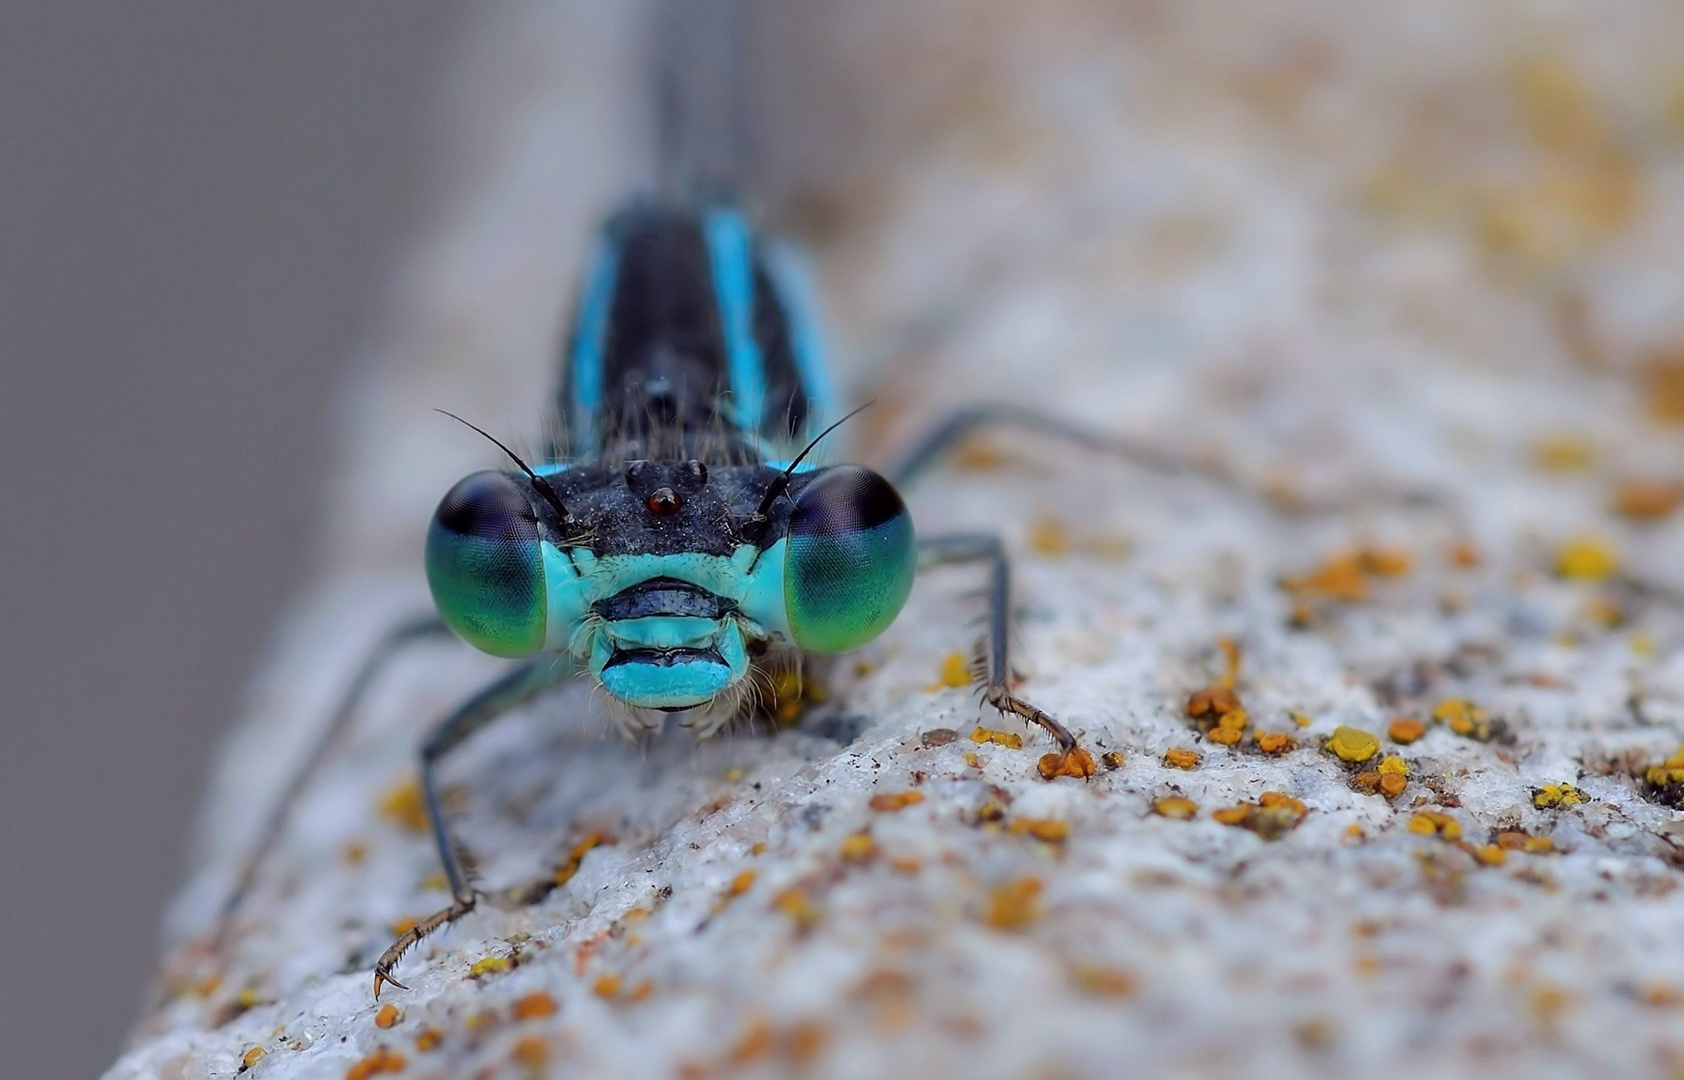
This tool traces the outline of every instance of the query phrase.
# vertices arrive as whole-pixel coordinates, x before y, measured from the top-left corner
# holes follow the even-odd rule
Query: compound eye
[[[839,654],[871,641],[894,621],[910,592],[916,563],[913,524],[901,496],[887,480],[862,466],[839,466],[819,472],[796,496],[787,534],[784,582],[785,610],[796,643],[808,651]]]
[[[465,641],[483,651],[499,657],[525,657],[539,652],[545,642],[546,592],[536,513],[525,489],[512,475],[488,470],[472,474],[455,485],[439,504],[426,537],[425,560],[428,579],[440,617]]]

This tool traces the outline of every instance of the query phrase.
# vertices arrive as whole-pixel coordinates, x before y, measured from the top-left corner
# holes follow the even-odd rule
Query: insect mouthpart
[[[737,604],[695,584],[664,577],[641,581],[593,605],[593,613],[601,618],[591,649],[591,668],[605,690],[628,705],[677,712],[705,704],[744,677],[748,669],[748,645],[735,614]]]

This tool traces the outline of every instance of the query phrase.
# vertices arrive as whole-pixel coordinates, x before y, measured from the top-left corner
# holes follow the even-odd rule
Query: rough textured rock
[[[970,648],[978,602],[962,570],[921,578],[903,620],[874,646],[815,675],[827,691],[791,728],[697,741],[675,729],[641,747],[612,737],[588,688],[575,686],[483,733],[450,766],[464,834],[490,894],[564,877],[540,903],[492,902],[406,960],[385,1027],[368,976],[394,925],[445,903],[431,850],[399,799],[423,729],[496,666],[448,647],[413,656],[373,695],[352,738],[309,794],[221,956],[204,949],[208,921],[265,806],[378,628],[426,603],[415,548],[434,499],[485,450],[426,411],[438,404],[536,439],[562,307],[591,218],[637,169],[626,114],[638,21],[626,11],[498,8],[464,48],[441,212],[404,263],[355,398],[322,577],[286,626],[208,797],[203,859],[172,911],[160,998],[111,1078],[232,1076],[258,1047],[249,1076],[731,1075],[808,1068],[818,1075],[1515,1075],[1564,1066],[1593,1075],[1652,1075],[1684,1068],[1684,828],[1668,758],[1684,733],[1684,520],[1665,505],[1684,474],[1684,124],[1675,64],[1684,17],[1667,5],[1224,3],[1070,3],[850,5],[774,14],[804,88],[773,101],[777,218],[814,241],[853,388],[885,402],[855,433],[868,460],[959,400],[1026,400],[1228,470],[1236,484],[1156,475],[1028,437],[990,437],[910,496],[921,529],[999,527],[1019,555],[1021,693],[1066,720],[1107,763],[1091,781],[1037,776],[1046,738],[990,716],[943,672]]]

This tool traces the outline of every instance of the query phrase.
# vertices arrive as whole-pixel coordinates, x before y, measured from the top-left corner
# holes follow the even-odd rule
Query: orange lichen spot
[[[1287,713],[1290,719],[1300,728],[1308,728],[1313,722],[1313,718],[1307,713],[1302,710],[1296,709],[1288,709]]]
[[[377,1027],[384,1029],[389,1029],[399,1022],[401,1014],[395,1005],[388,1003],[380,1008],[374,1018],[374,1022]]]
[[[566,860],[554,871],[553,880],[556,885],[564,885],[576,874],[585,855],[591,850],[608,842],[604,833],[592,831],[579,841],[569,850]]]
[[[757,871],[751,868],[739,872],[730,882],[727,889],[727,895],[731,897],[740,896],[751,889],[757,877]]]
[[[366,858],[368,850],[367,844],[361,840],[352,840],[345,843],[341,849],[341,857],[347,864],[355,866],[363,863]]]
[[[1588,469],[1594,461],[1595,453],[1590,440],[1579,433],[1557,432],[1540,437],[1531,444],[1530,451],[1534,464],[1546,471],[1558,473],[1578,472]]]
[[[1486,844],[1472,849],[1471,853],[1475,859],[1485,866],[1500,866],[1507,860],[1507,851],[1496,844]]]
[[[1278,791],[1263,792],[1256,804],[1249,803],[1213,811],[1212,818],[1222,824],[1249,829],[1266,841],[1277,839],[1298,825],[1307,814],[1307,809],[1302,801]]]
[[[1557,851],[1552,839],[1548,837],[1532,836],[1526,838],[1522,850],[1528,854],[1552,854]]]
[[[734,1065],[743,1065],[769,1055],[773,1050],[775,1043],[775,1033],[769,1020],[764,1017],[756,1017],[750,1021],[743,1034],[728,1052],[728,1061]]]
[[[895,812],[923,802],[925,797],[922,792],[911,790],[895,793],[882,793],[872,796],[868,804],[872,810],[880,812]]]
[[[631,1003],[641,1003],[649,999],[653,995],[654,985],[650,980],[644,979],[632,988],[627,998]]]
[[[1325,744],[1325,750],[1349,764],[1358,764],[1368,761],[1379,751],[1379,740],[1374,734],[1361,729],[1344,725],[1337,727]]]
[[[974,752],[967,752],[962,756],[968,767],[981,769],[982,765],[979,755]]]
[[[543,991],[536,991],[517,998],[512,1005],[512,1016],[517,1021],[524,1021],[548,1017],[556,1014],[559,1007],[551,995]]]
[[[1197,805],[1193,800],[1179,796],[1165,796],[1154,801],[1152,809],[1157,815],[1175,820],[1188,820],[1194,818],[1197,813]]]
[[[810,1067],[821,1055],[829,1040],[828,1030],[818,1021],[804,1021],[792,1025],[784,1034],[783,1041],[785,1054],[791,1063],[798,1068]]]
[[[1249,722],[1249,717],[1245,709],[1235,709],[1224,713],[1218,718],[1216,727],[1231,730],[1237,732],[1243,731]]]
[[[416,1050],[423,1053],[432,1051],[441,1045],[443,1041],[443,1033],[436,1028],[425,1027],[417,1035],[415,1041]]]
[[[1307,574],[1282,579],[1282,587],[1289,593],[1303,599],[1321,599],[1349,602],[1362,602],[1369,598],[1369,586],[1364,570],[1364,562],[1359,552],[1344,552],[1331,556]]]
[[[1643,367],[1642,374],[1646,400],[1651,416],[1663,424],[1684,425],[1684,347],[1676,347],[1653,358]]]
[[[1569,783],[1547,784],[1533,790],[1532,795],[1533,805],[1539,809],[1545,809],[1582,804],[1589,801],[1582,791]]]
[[[750,851],[751,855],[757,857],[764,854],[768,847],[767,842],[761,841],[751,846]]]
[[[772,901],[773,908],[791,919],[799,930],[807,930],[817,925],[822,919],[822,911],[803,888],[788,888],[775,895]]]
[[[1001,468],[1006,462],[1006,456],[986,439],[974,436],[964,440],[956,449],[951,457],[954,467],[969,471],[991,471]]]
[[[1207,740],[1220,745],[1233,746],[1242,741],[1244,732],[1232,728],[1218,727],[1210,730],[1206,735]]]
[[[486,956],[472,964],[469,970],[468,979],[478,979],[490,975],[505,973],[514,967],[512,958],[508,956]]]
[[[1371,770],[1364,770],[1353,775],[1350,780],[1350,786],[1355,790],[1364,794],[1376,794],[1380,788],[1381,775],[1377,771]]]
[[[1115,751],[1109,751],[1103,753],[1100,758],[1101,764],[1108,770],[1114,770],[1123,766],[1125,762],[1125,757],[1121,752]]]
[[[253,1046],[246,1051],[242,1058],[242,1063],[239,1071],[243,1072],[254,1068],[267,1052],[263,1046]]]
[[[1078,745],[1067,752],[1051,752],[1042,756],[1038,762],[1038,772],[1044,779],[1051,780],[1061,776],[1067,776],[1079,779],[1090,777],[1097,771],[1092,755]]]
[[[1611,541],[1601,537],[1582,536],[1568,540],[1558,549],[1555,566],[1555,573],[1564,580],[1586,582],[1601,582],[1613,576],[1619,571],[1620,559],[1618,550]]]
[[[728,783],[735,783],[739,782],[745,778],[747,774],[747,770],[741,766],[733,766],[725,770],[723,777]]]
[[[985,920],[990,927],[1001,930],[1014,931],[1025,929],[1039,919],[1041,913],[1039,899],[1043,886],[1040,880],[1032,877],[1024,877],[994,888],[990,894]]]
[[[1684,489],[1675,484],[1647,481],[1627,481],[1617,486],[1612,496],[1611,509],[1620,516],[1639,521],[1654,521],[1669,517],[1684,501]]]
[[[1030,526],[1028,534],[1028,545],[1035,553],[1050,558],[1057,558],[1065,556],[1071,552],[1073,544],[1070,532],[1062,522],[1053,517],[1042,517],[1036,519]]]
[[[1069,974],[1072,986],[1080,992],[1099,997],[1122,998],[1132,995],[1136,987],[1135,979],[1129,973],[1114,968],[1085,964],[1075,964],[1070,967]]]
[[[510,1052],[510,1060],[526,1067],[529,1076],[540,1076],[548,1063],[550,1054],[548,1045],[544,1039],[536,1036],[526,1036],[517,1041]]]
[[[842,859],[851,862],[865,862],[875,855],[878,849],[875,842],[868,832],[859,832],[846,837],[840,846],[839,853]]]
[[[392,823],[409,832],[418,833],[424,832],[428,826],[428,820],[418,779],[410,778],[390,787],[381,795],[376,805],[377,812]]]
[[[379,1046],[371,1053],[352,1065],[345,1075],[347,1080],[363,1080],[379,1074],[390,1074],[402,1072],[406,1066],[406,1057],[383,1046]]]
[[[210,997],[221,986],[221,976],[217,974],[212,974],[202,979],[193,987],[193,991],[200,997]]]
[[[1258,732],[1254,738],[1255,744],[1260,752],[1271,755],[1280,755],[1289,753],[1297,749],[1298,745],[1297,740],[1289,734]]]
[[[1392,548],[1368,547],[1361,550],[1359,556],[1362,569],[1370,575],[1387,578],[1403,576],[1411,571],[1413,564],[1413,557],[1405,550]]]
[[[956,652],[951,652],[945,656],[939,669],[936,683],[928,689],[935,690],[947,688],[967,688],[973,683],[970,661],[963,655]]]
[[[605,1000],[611,1000],[620,996],[622,985],[620,978],[612,974],[603,974],[596,979],[591,987],[594,995]]]
[[[1388,774],[1380,774],[1378,782],[1378,789],[1380,794],[1388,799],[1394,799],[1403,794],[1407,787],[1408,779],[1406,775]]]
[[[1069,824],[1065,821],[1054,819],[1021,818],[1011,822],[1010,831],[1015,835],[1027,835],[1050,844],[1063,844],[1069,837]]]
[[[407,917],[393,922],[387,927],[390,934],[395,937],[400,937],[406,934],[416,927],[422,920],[418,917]]]
[[[1242,706],[1238,697],[1231,687],[1218,684],[1200,689],[1191,695],[1186,706],[1186,712],[1189,717],[1196,719],[1215,717],[1240,710]]]
[[[1407,826],[1409,832],[1425,836],[1435,836],[1447,841],[1456,841],[1462,837],[1462,826],[1450,815],[1430,810],[1420,810],[1413,815]]]
[[[1490,717],[1481,707],[1466,699],[1447,699],[1440,702],[1433,710],[1433,719],[1443,723],[1458,735],[1480,741],[1489,741],[1495,733],[1495,727]]]
[[[1184,748],[1173,748],[1165,752],[1162,759],[1163,764],[1169,767],[1187,770],[1192,770],[1197,768],[1201,762],[1201,756],[1195,751]]]
[[[1446,553],[1447,559],[1451,566],[1460,569],[1471,569],[1480,566],[1483,561],[1483,556],[1478,546],[1468,539],[1458,539],[1450,544]]]
[[[1389,725],[1387,733],[1390,740],[1399,744],[1406,745],[1414,742],[1423,737],[1426,732],[1426,725],[1419,720],[1411,718],[1400,718]]]
[[[1021,734],[998,731],[978,726],[972,732],[970,737],[972,741],[978,744],[993,743],[1014,750],[1021,749],[1023,741]]]
[[[916,874],[921,868],[921,862],[918,858],[909,856],[901,856],[890,860],[889,865],[894,872],[905,875]]]

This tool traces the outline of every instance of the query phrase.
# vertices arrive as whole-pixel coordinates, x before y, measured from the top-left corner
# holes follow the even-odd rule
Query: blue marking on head
[[[839,410],[824,348],[823,322],[818,306],[811,265],[800,250],[790,243],[768,244],[765,256],[766,269],[784,303],[798,373],[809,400],[807,428],[816,431],[828,425]]]
[[[587,455],[597,451],[596,419],[602,403],[607,329],[619,265],[619,246],[606,236],[598,241],[593,254],[582,307],[577,323],[571,363],[573,381],[572,422],[572,441],[576,453]]]
[[[766,391],[763,358],[753,334],[753,283],[751,234],[742,216],[732,210],[716,210],[706,216],[703,227],[724,336],[732,389],[735,422],[741,428],[752,431],[759,429],[763,416]]]

